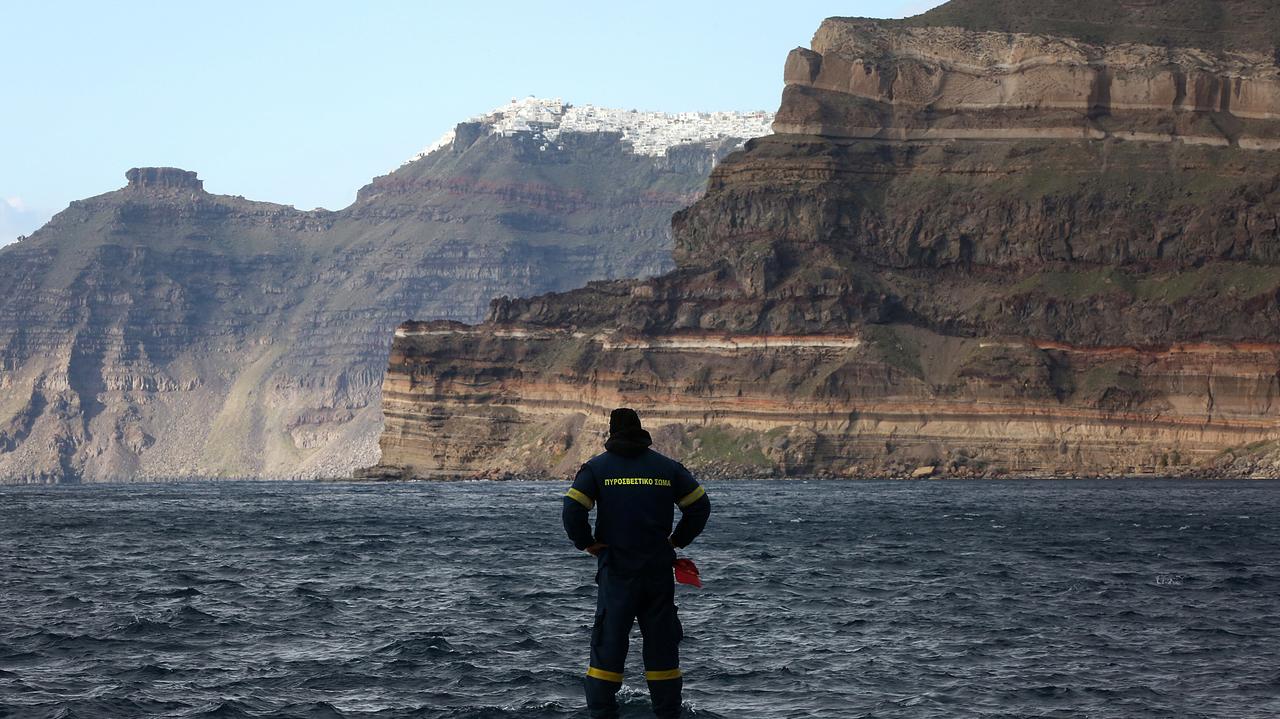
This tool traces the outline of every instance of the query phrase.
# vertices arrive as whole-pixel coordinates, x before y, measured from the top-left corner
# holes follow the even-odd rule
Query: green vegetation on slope
[[[1134,300],[1162,304],[1179,302],[1195,297],[1207,297],[1225,294],[1245,298],[1251,298],[1280,288],[1280,272],[1276,268],[1240,262],[1223,262],[1175,272],[1160,272],[1133,274],[1114,268],[1097,268],[1069,271],[1051,271],[1035,273],[1024,278],[1009,289],[1008,294],[1013,295],[1036,293],[1056,298],[1076,300],[1119,292]]]
[[[696,465],[715,464],[743,465],[755,467],[768,467],[772,464],[764,455],[759,445],[760,436],[753,432],[715,426],[698,427],[691,431],[689,445],[691,449],[685,457],[685,462]]]

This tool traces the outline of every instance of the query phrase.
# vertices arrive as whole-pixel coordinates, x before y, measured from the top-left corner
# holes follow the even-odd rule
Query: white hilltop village
[[[729,111],[670,113],[624,110],[566,103],[560,98],[545,99],[531,97],[514,99],[507,104],[469,120],[487,125],[490,133],[505,136],[528,134],[545,140],[542,151],[553,147],[562,133],[571,132],[587,133],[618,132],[630,144],[636,154],[661,157],[671,148],[682,145],[699,144],[733,138],[743,140],[770,134],[774,113],[762,111],[746,112]],[[451,144],[456,136],[452,129],[407,162],[413,162]]]

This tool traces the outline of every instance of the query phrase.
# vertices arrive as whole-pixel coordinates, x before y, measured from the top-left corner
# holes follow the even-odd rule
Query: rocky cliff
[[[702,470],[771,475],[998,474],[1278,473],[1267,455],[1280,437],[1280,66],[1275,45],[1280,6],[1256,0],[1064,4],[1045,0],[957,0],[906,22],[833,17],[822,24],[810,48],[794,50],[785,65],[786,86],[772,136],[756,139],[715,168],[705,197],[674,216],[676,270],[648,280],[596,283],[574,292],[495,302],[483,324],[409,323],[398,329],[385,388],[381,475],[563,474],[595,451],[610,407],[634,405],[656,426],[659,445]]]
[[[464,123],[429,152],[360,190],[356,203],[343,210],[302,212],[289,207],[208,194],[194,172],[165,168],[130,169],[126,188],[74,203],[31,237],[0,251],[0,482],[129,480],[168,477],[338,477],[377,461],[381,427],[380,390],[393,329],[409,317],[478,321],[492,298],[575,288],[592,279],[651,276],[672,268],[669,215],[699,197],[713,163],[743,141],[723,132],[768,122],[766,114],[675,117],[633,112],[615,126],[560,132],[550,145],[545,138],[558,119],[497,133],[500,118],[519,118],[526,101]],[[643,153],[629,134],[637,117],[648,123]],[[543,110],[567,105],[542,102]]]

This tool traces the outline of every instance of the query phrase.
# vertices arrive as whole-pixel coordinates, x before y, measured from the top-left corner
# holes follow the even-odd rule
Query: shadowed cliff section
[[[654,275],[671,269],[669,215],[697,198],[715,159],[728,153],[740,140],[677,146],[661,157],[636,155],[617,133],[565,134],[557,145],[544,149],[523,135],[489,135],[479,123],[465,123],[455,141],[367,185],[345,210],[304,212],[289,207],[206,193],[195,172],[172,168],[132,168],[125,188],[73,203],[28,239],[0,251],[0,481],[66,482],[191,477],[338,477],[376,461],[381,422],[380,389],[393,329],[408,317],[478,321],[492,297],[571,289],[593,279]]]
[[[651,421],[658,445],[702,471],[752,475],[1117,475],[1142,473],[1280,475],[1271,453],[1280,436],[1280,156],[1278,71],[1267,53],[1214,51],[1273,15],[1259,3],[1199,3],[1221,10],[1222,24],[1191,28],[1216,39],[1201,46],[1114,45],[1150,41],[1136,15],[1120,16],[1107,36],[1010,34],[1017,4],[956,3],[941,8],[945,23],[828,19],[809,48],[792,52],[774,136],[753,140],[714,169],[704,198],[674,216],[676,271],[647,280],[599,282],[569,293],[496,301],[483,325],[405,324],[398,330],[384,387],[386,426],[377,476],[558,475],[593,454],[610,407],[635,405]],[[998,15],[956,28],[975,7]],[[1261,19],[1234,14],[1249,6],[1266,10]]]

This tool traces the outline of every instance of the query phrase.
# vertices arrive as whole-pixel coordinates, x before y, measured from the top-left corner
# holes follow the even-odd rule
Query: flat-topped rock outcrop
[[[197,173],[176,168],[160,167],[147,167],[145,168],[132,168],[126,173],[127,187],[134,190],[160,189],[175,190],[189,190],[195,192],[203,192],[203,182],[197,178]]]

